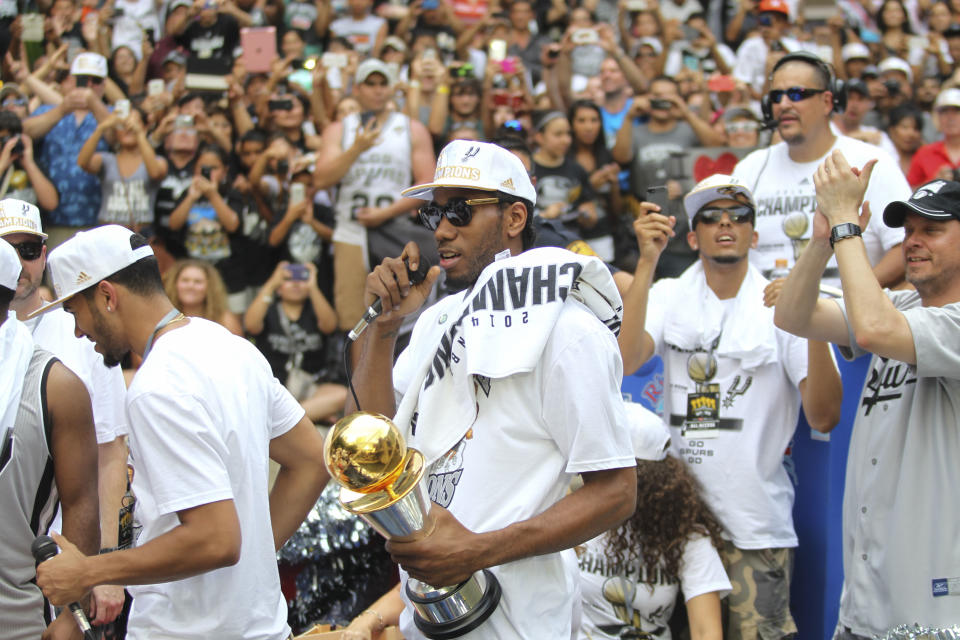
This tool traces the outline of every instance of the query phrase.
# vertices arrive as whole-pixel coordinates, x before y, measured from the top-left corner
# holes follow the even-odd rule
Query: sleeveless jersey
[[[389,205],[400,197],[400,192],[411,185],[412,178],[410,122],[407,116],[395,112],[390,114],[375,145],[360,155],[341,181],[335,206],[336,226],[333,237],[334,241],[363,247],[366,256],[366,230],[355,218],[356,210],[367,207],[381,208]],[[342,148],[349,149],[354,142],[360,123],[359,114],[352,114],[344,118]]]
[[[1,434],[4,440],[0,445],[0,563],[0,617],[4,640],[38,639],[50,621],[45,599],[35,583],[35,563],[30,547],[36,536],[46,533],[59,506],[51,451],[50,428],[45,389],[47,376],[56,357],[36,347],[26,373],[19,408],[12,433]]]

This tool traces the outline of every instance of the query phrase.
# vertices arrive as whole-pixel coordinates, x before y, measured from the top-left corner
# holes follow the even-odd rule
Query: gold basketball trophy
[[[389,418],[372,412],[357,412],[340,419],[330,431],[325,442],[325,463],[332,478],[341,486],[340,501],[344,508],[362,518],[386,539],[402,541],[418,540],[429,536],[436,524],[430,513],[431,504],[424,481],[424,457],[418,450],[407,447],[399,430]],[[478,627],[494,612],[501,598],[501,588],[495,576],[485,568],[458,585],[435,587],[412,578],[407,579],[405,591],[415,610],[414,621],[418,629],[428,638],[439,640],[459,637]]]
[[[785,234],[791,241],[793,248],[795,262],[809,242],[809,238],[803,238],[809,226],[809,222],[807,214],[802,211],[795,211],[784,218],[782,224],[782,228]]]

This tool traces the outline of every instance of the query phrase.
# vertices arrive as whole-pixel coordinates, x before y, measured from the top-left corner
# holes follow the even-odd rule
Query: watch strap
[[[842,223],[832,227],[830,237],[830,245],[832,249],[835,246],[836,242],[852,237],[858,237],[862,236],[862,230],[859,225],[852,223]]]

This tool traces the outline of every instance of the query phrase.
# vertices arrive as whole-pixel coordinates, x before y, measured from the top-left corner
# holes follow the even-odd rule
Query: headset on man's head
[[[828,79],[825,89],[831,93],[832,99],[832,111],[840,114],[845,110],[847,102],[847,96],[844,82],[836,78],[831,65],[822,60],[819,56],[807,51],[796,51],[784,55],[774,66],[770,76],[771,81],[777,70],[789,62],[803,62],[816,68]],[[774,121],[772,104],[768,93],[761,98],[761,109],[764,120],[768,122]]]

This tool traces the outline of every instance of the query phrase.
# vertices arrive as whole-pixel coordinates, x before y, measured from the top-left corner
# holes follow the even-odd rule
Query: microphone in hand
[[[349,341],[355,341],[375,319],[381,315],[382,311],[382,300],[378,297],[367,309],[360,320],[348,334]],[[424,281],[431,266],[425,258],[421,255],[417,270],[410,269],[409,264],[405,258],[404,263],[407,269],[407,275],[411,285],[418,285]]]
[[[41,535],[36,538],[31,546],[31,551],[38,565],[56,556],[59,552],[56,542],[49,536],[45,535]],[[79,603],[73,602],[67,606],[74,618],[83,635],[84,640],[97,640],[89,621]]]

